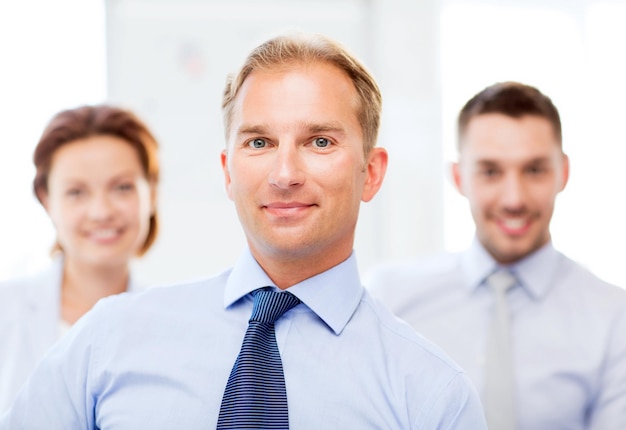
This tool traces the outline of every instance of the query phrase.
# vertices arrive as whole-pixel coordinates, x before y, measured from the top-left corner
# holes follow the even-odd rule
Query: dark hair
[[[554,132],[560,146],[562,145],[562,133],[560,117],[557,109],[552,102],[550,98],[540,92],[537,88],[516,82],[509,81],[494,84],[484,89],[471,98],[461,110],[458,119],[457,137],[459,148],[461,144],[461,139],[471,119],[481,114],[498,113],[515,118],[530,115],[544,118],[552,124]]]
[[[357,114],[362,129],[364,141],[364,153],[367,154],[376,144],[378,134],[382,104],[382,98],[379,88],[371,74],[356,58],[337,42],[319,34],[296,33],[276,37],[261,44],[250,53],[237,73],[228,77],[223,95],[222,108],[226,138],[229,136],[234,101],[241,87],[248,76],[253,72],[259,70],[265,71],[286,68],[295,64],[310,64],[318,62],[324,62],[333,65],[346,73],[356,89],[358,100]]]
[[[68,143],[98,135],[109,135],[123,139],[137,151],[146,179],[151,183],[157,185],[159,178],[158,145],[156,140],[148,128],[134,113],[117,107],[106,105],[96,105],[92,106],[83,106],[58,112],[50,121],[44,131],[34,151],[33,160],[36,170],[33,186],[34,192],[38,200],[42,203],[42,196],[48,192],[48,181],[53,155],[59,148]],[[143,255],[155,241],[158,230],[158,216],[155,210],[150,219],[149,230],[145,241],[138,252],[139,256]],[[60,245],[56,243],[53,250],[61,249]]]

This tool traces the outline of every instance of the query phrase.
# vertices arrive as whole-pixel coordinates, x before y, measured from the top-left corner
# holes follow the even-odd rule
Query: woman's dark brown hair
[[[50,121],[44,131],[34,151],[33,160],[36,169],[36,173],[33,183],[34,193],[41,203],[43,197],[48,191],[48,178],[54,153],[65,144],[94,136],[103,135],[118,137],[129,143],[137,152],[146,178],[152,186],[157,186],[159,178],[158,145],[153,135],[145,124],[133,113],[127,110],[108,105],[96,105],[92,106],[83,106],[58,112]],[[150,218],[149,230],[145,242],[137,253],[140,257],[149,249],[156,239],[158,228],[158,217],[156,209]],[[57,242],[53,250],[62,249]]]

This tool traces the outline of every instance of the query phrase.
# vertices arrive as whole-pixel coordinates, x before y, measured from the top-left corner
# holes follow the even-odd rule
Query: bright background
[[[161,143],[163,175],[159,207],[164,227],[154,249],[135,265],[140,278],[152,283],[165,283],[215,273],[233,262],[245,243],[231,202],[226,197],[218,158],[223,144],[219,103],[226,73],[235,70],[242,56],[260,41],[288,27],[318,31],[340,40],[360,57],[377,78],[384,95],[383,123],[379,143],[390,151],[390,168],[384,187],[374,201],[363,206],[355,247],[363,273],[377,262],[466,247],[474,232],[466,201],[453,190],[447,174],[448,164],[455,158],[454,123],[458,110],[473,94],[496,81],[515,80],[534,85],[551,97],[561,112],[564,132],[564,148],[571,160],[571,182],[559,198],[552,226],[554,245],[605,279],[626,287],[626,225],[625,184],[626,132],[621,125],[626,115],[626,57],[623,53],[626,40],[626,1],[566,0],[521,1],[399,0],[298,0],[284,1],[188,0],[24,0],[0,4],[0,279],[25,274],[43,265],[55,236],[49,220],[32,195],[32,151],[48,119],[59,110],[83,104],[111,101],[133,109],[152,127]]]

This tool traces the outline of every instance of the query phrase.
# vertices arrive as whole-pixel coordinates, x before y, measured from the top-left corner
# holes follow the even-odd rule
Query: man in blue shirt
[[[454,429],[480,430],[486,428],[479,398],[465,374],[439,350],[371,298],[360,283],[352,245],[360,203],[372,199],[381,186],[387,165],[387,151],[376,146],[382,97],[374,80],[359,62],[336,43],[321,36],[292,35],[272,39],[253,50],[238,73],[230,78],[224,91],[223,108],[227,145],[221,156],[227,193],[235,205],[249,245],[233,268],[211,279],[104,299],[45,357],[0,423],[0,429],[94,429],[99,428],[216,429],[230,372],[237,358],[259,288],[289,292],[300,301],[274,323],[276,341],[282,363],[288,408],[288,426],[293,429]],[[237,412],[245,412],[246,404],[239,404]],[[252,423],[244,428],[267,428]]]
[[[467,371],[482,397],[490,428],[528,430],[626,430],[626,291],[604,282],[553,248],[549,228],[556,197],[566,186],[569,170],[568,158],[562,151],[561,125],[558,112],[551,100],[533,87],[513,82],[491,85],[473,97],[461,111],[458,122],[459,160],[453,167],[453,177],[457,188],[468,200],[476,227],[475,238],[469,250],[459,253],[434,255],[417,261],[381,265],[368,273],[366,285],[398,315],[440,346]],[[505,296],[506,314],[488,285],[497,269],[504,269],[512,275]],[[510,365],[509,375],[499,373],[494,381],[493,374],[504,365]],[[508,347],[495,350],[496,340],[508,339]],[[493,351],[499,351],[500,357],[491,367]],[[510,378],[509,388],[501,383]],[[505,337],[495,336],[505,330]]]

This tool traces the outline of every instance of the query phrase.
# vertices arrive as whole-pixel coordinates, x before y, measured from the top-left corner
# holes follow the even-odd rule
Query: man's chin
[[[523,243],[522,240],[513,240],[508,239],[499,242],[501,243],[493,243],[489,246],[486,247],[488,251],[496,261],[502,264],[509,264],[514,263],[524,258],[533,252],[533,248],[531,244]]]
[[[263,247],[268,255],[272,255],[273,258],[284,259],[290,259],[301,258],[310,253],[309,246],[303,246],[303,240],[300,240],[295,236],[285,238],[281,238],[281,240],[275,240],[267,241]]]

